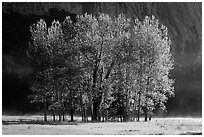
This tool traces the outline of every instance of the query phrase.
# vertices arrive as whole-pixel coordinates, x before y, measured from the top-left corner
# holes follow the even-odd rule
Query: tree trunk
[[[91,119],[92,121],[93,117],[93,105],[90,106]]]
[[[93,98],[93,102],[92,113],[93,111],[92,116],[92,121],[97,121],[98,113],[98,106],[97,99]]]
[[[99,112],[100,114],[99,110],[101,98],[102,96],[101,97],[100,93],[98,93],[98,97],[95,97],[93,100],[93,114],[92,121],[99,121],[100,117],[100,115]]]
[[[63,110],[62,115],[63,121],[65,121],[65,112]]]
[[[98,104],[96,100],[93,100],[93,110],[92,121],[97,121],[98,113]]]
[[[83,101],[82,92],[78,92],[80,93],[80,101],[81,111],[82,123],[84,120],[84,110],[83,110],[85,106],[83,103]]]
[[[137,119],[138,122],[140,118],[140,99],[141,93],[139,91],[138,95],[139,93],[138,106]]]
[[[86,112],[86,108],[84,106],[83,112],[84,110],[83,114],[84,112],[84,121],[86,122],[87,121]]]
[[[105,121],[107,121],[108,117],[109,116],[105,116]]]
[[[101,121],[101,116],[98,116],[98,121]]]
[[[82,117],[82,121],[85,122],[86,122],[86,108],[84,107],[82,107],[82,114],[81,112]]]
[[[149,116],[149,121],[151,121],[151,116]]]
[[[127,65],[126,68],[126,104],[125,108],[126,106],[125,111],[125,122],[129,121],[129,97],[130,93],[128,92],[130,92],[128,88],[129,72],[129,65]]]
[[[96,88],[97,78],[98,64],[97,60],[95,63],[95,66],[93,72],[93,80],[92,85],[93,99],[92,98],[93,106],[93,110],[92,121],[97,121],[98,119],[98,113],[99,107],[98,103],[99,99],[98,101],[99,98],[97,97],[99,93],[96,93],[96,89],[94,88]]]
[[[127,122],[127,118],[125,114],[123,117],[123,122]]]
[[[101,121],[101,111],[99,109],[98,114],[98,121]]]
[[[53,110],[53,120],[55,123],[55,114]]]
[[[44,121],[47,122],[47,108],[46,101],[44,101]]]
[[[81,102],[81,112],[82,122],[84,122],[84,108],[85,108],[83,104]]]
[[[139,84],[140,89],[139,93],[137,94],[139,94],[138,101],[138,109],[137,116],[137,120],[139,123],[140,115],[140,109],[141,107],[140,102],[141,98],[142,86],[142,77],[143,67],[143,63],[142,63],[143,61],[142,60],[143,54],[141,49],[139,49],[140,51],[140,61],[142,64],[141,63],[140,66],[140,74],[139,72],[140,76],[139,74],[140,83],[139,81],[140,86]]]
[[[44,110],[44,121],[47,122],[47,117],[46,110]]]
[[[148,114],[147,101],[147,96],[146,94],[145,103],[145,109],[144,107],[145,111],[144,109],[145,116],[145,120],[146,122],[148,118]],[[147,81],[146,92],[148,92],[149,88],[149,84],[150,76],[148,76]]]
[[[106,121],[105,120],[105,117],[103,115],[102,117],[102,122]]]
[[[148,118],[147,113],[147,106],[145,106],[144,109],[145,119],[145,123],[147,120],[147,116]]]
[[[74,120],[73,115],[74,115],[74,111],[72,107],[70,111],[71,118],[71,122],[75,121]]]
[[[84,112],[82,107],[81,112],[82,122],[84,122]]]
[[[59,121],[61,121],[61,114],[59,112]]]

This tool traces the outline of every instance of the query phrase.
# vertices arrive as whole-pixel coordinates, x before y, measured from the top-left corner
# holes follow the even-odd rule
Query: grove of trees
[[[142,114],[147,122],[148,115],[151,118],[155,111],[166,111],[165,103],[167,102],[168,98],[174,96],[174,81],[170,76],[170,70],[173,69],[173,59],[170,51],[171,41],[168,35],[168,30],[164,25],[160,25],[158,20],[154,16],[150,17],[146,16],[143,21],[137,19],[133,22],[123,14],[112,18],[108,15],[102,13],[97,16],[86,14],[77,17],[76,22],[73,22],[69,16],[63,22],[53,21],[51,26],[47,26],[46,22],[42,19],[30,27],[32,38],[27,53],[31,61],[32,72],[32,83],[31,87],[33,94],[29,96],[32,102],[42,106],[44,111],[44,120],[47,121],[47,112],[52,113],[54,122],[57,114],[59,117],[59,121],[65,120],[65,115],[68,111],[73,122],[74,120],[74,113],[81,113],[82,121],[87,121],[87,117],[90,116],[92,121],[103,121],[118,118],[122,121],[136,120],[139,121]]]

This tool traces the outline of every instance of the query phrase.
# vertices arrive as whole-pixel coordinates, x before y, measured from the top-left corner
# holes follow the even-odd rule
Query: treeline
[[[51,26],[47,27],[46,22],[42,19],[30,27],[30,31],[32,36],[32,40],[26,54],[31,59],[32,75],[32,88],[33,94],[29,96],[32,102],[43,106],[44,110],[44,120],[47,121],[47,111],[52,112],[54,121],[57,114],[60,121],[65,119],[65,112],[69,112],[71,116],[71,122],[75,112],[81,112],[83,122],[87,120],[87,112],[91,112],[91,117],[92,121],[104,121],[112,118],[117,117],[124,121],[137,118],[137,122],[143,114],[146,122],[148,116],[152,116],[155,110],[166,111],[165,104],[170,96],[174,96],[173,80],[170,77],[169,71],[173,68],[173,60],[170,51],[171,40],[168,36],[168,30],[164,25],[160,25],[158,21],[154,16],[150,17],[147,16],[143,21],[137,19],[133,22],[122,14],[117,17],[112,18],[106,14],[101,14],[97,17],[92,15],[85,14],[77,17],[77,21],[73,22],[69,16],[63,22],[53,21]]]

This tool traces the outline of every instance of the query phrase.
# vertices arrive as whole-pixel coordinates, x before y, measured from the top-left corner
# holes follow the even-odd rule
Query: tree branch
[[[103,80],[108,79],[109,76],[114,65],[114,61],[111,61],[113,62],[109,65],[111,66],[109,67],[107,72],[105,76],[102,81],[105,81]]]
[[[91,61],[88,57],[83,51],[82,53],[86,58],[87,60],[91,62]]]

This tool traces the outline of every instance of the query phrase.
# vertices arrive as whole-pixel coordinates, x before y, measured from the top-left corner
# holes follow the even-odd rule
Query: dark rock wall
[[[202,53],[201,49],[202,43],[202,3],[191,3],[187,2],[183,3],[133,3],[129,2],[125,3],[87,3],[48,3],[3,3],[2,6],[3,13],[2,20],[3,36],[2,40],[3,58],[3,109],[6,109],[17,104],[22,104],[16,98],[20,97],[24,102],[29,103],[25,96],[30,92],[28,89],[28,83],[27,86],[21,84],[29,80],[24,81],[21,79],[29,79],[30,67],[25,51],[30,40],[29,26],[41,18],[45,19],[48,24],[54,19],[63,20],[65,16],[70,15],[73,17],[77,14],[91,13],[96,15],[100,12],[107,13],[111,16],[116,16],[120,13],[123,13],[133,20],[136,18],[143,19],[147,14],[148,16],[155,15],[157,19],[159,19],[160,23],[168,27],[169,33],[173,43],[171,48],[175,63],[175,68],[172,72],[172,77],[176,80],[175,89],[176,98],[171,98],[167,104],[168,111],[167,115],[201,115],[202,109]],[[10,96],[10,92],[15,93],[12,100],[18,103],[12,103],[9,100]],[[11,78],[14,74],[15,78]],[[22,91],[21,87],[25,87]],[[15,85],[18,87],[12,86],[10,85]],[[20,85],[17,81],[20,81]],[[17,79],[19,80],[12,80]]]

